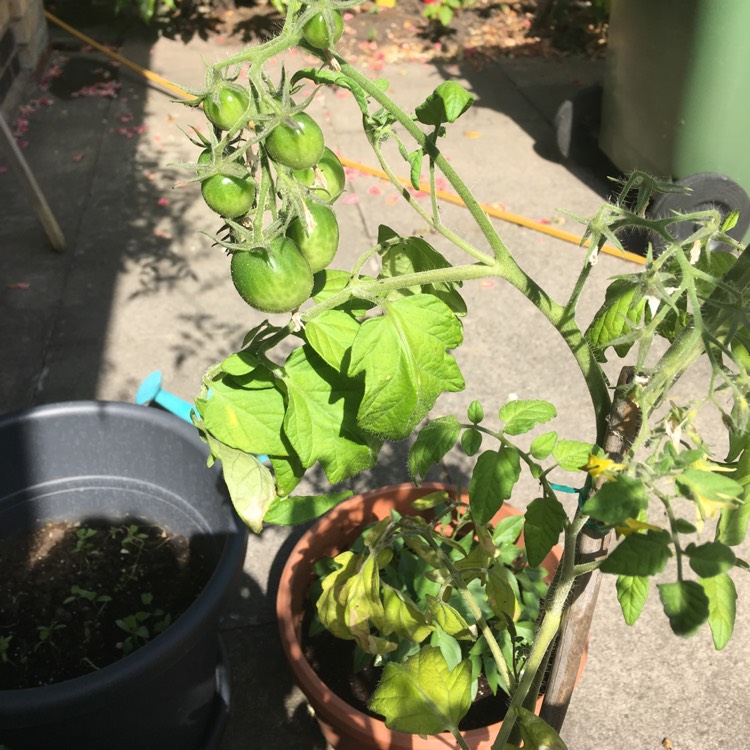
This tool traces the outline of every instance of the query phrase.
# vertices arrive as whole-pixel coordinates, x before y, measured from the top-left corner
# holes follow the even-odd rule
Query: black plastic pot
[[[215,566],[213,575],[194,603],[169,629],[136,652],[96,672],[63,682],[33,689],[0,691],[0,743],[12,750],[48,750],[53,747],[87,750],[204,749],[216,746],[224,728],[228,706],[227,670],[218,636],[218,621],[225,597],[242,569],[248,532],[231,506],[218,470],[206,469],[207,450],[192,426],[164,412],[125,403],[73,402],[35,408],[0,418],[0,540],[51,520],[141,518],[188,537]]]

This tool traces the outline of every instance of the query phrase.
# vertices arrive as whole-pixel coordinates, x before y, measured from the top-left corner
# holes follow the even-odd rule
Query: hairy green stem
[[[530,692],[533,685],[538,683],[538,673],[546,662],[548,653],[558,634],[567,601],[575,581],[575,555],[578,537],[588,519],[577,512],[575,519],[565,528],[563,555],[556,575],[547,596],[544,613],[533,643],[521,680],[512,696],[510,705],[499,732],[492,746],[492,750],[502,750],[509,741],[518,717],[518,708],[523,706],[527,700],[531,700]]]

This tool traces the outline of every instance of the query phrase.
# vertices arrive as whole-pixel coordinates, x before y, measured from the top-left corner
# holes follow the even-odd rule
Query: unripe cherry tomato
[[[344,24],[340,12],[333,10],[319,12],[307,22],[303,28],[303,37],[311,46],[320,49],[327,49],[333,46],[342,36]]]
[[[247,213],[253,205],[256,192],[256,186],[250,175],[245,179],[219,173],[211,176],[201,182],[201,190],[204,200],[211,209],[222,216],[229,218],[237,218]]]
[[[345,183],[345,174],[343,166],[334,152],[326,146],[317,166],[302,170],[296,170],[292,173],[301,184],[310,188],[317,198],[333,203],[343,191]],[[319,173],[316,177],[316,168]]]
[[[222,130],[230,130],[245,113],[249,102],[249,94],[241,85],[230,82],[224,82],[215,94],[209,95],[203,102],[204,113],[209,121],[218,128]]]
[[[339,241],[339,227],[334,211],[326,205],[308,200],[306,204],[315,225],[309,232],[302,217],[296,217],[290,224],[285,235],[294,241],[309,264],[313,273],[323,270],[330,264],[337,252]]]
[[[303,169],[314,166],[320,159],[324,151],[325,145],[322,131],[314,119],[303,112],[301,112],[286,118],[272,129],[265,138],[263,143],[267,152],[271,159],[279,164],[295,169]]]
[[[307,300],[311,293],[313,285],[313,274],[308,263],[305,259],[294,241],[286,237],[277,237],[266,247],[259,247],[249,251],[238,251],[233,254],[231,262],[231,274],[234,285],[243,300],[255,309],[269,313],[281,313],[294,311]]]

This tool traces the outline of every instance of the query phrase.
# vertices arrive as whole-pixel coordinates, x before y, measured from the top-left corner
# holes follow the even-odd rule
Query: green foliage
[[[322,624],[388,670],[376,702],[392,726],[419,732],[455,730],[468,687],[480,675],[512,695],[512,708],[495,745],[504,748],[517,721],[527,748],[563,748],[561,741],[520,707],[531,704],[545,656],[554,642],[577,577],[595,568],[618,577],[617,592],[626,623],[639,619],[653,578],[674,560],[676,581],[658,583],[660,600],[673,631],[686,636],[708,622],[717,649],[727,645],[735,617],[734,568],[747,566],[732,550],[745,539],[750,518],[750,336],[750,253],[726,234],[737,219],[712,209],[691,213],[692,235],[684,242],[675,240],[673,225],[685,217],[651,218],[647,208],[654,195],[680,189],[638,171],[624,179],[619,195],[585,223],[579,275],[566,300],[556,288],[545,290],[523,270],[439,146],[447,129],[471,107],[475,97],[453,81],[442,83],[409,113],[390,99],[387,80],[372,81],[329,48],[315,52],[321,64],[272,81],[269,62],[296,45],[322,8],[292,2],[280,36],[208,67],[205,87],[188,105],[210,102],[207,132],[192,139],[200,151],[188,180],[202,185],[222,174],[249,185],[240,217],[226,207],[217,241],[248,274],[233,279],[243,299],[258,310],[288,311],[280,324],[265,321],[248,332],[240,348],[206,372],[196,406],[196,425],[223,469],[234,505],[256,532],[267,522],[284,524],[308,522],[341,501],[348,492],[293,496],[307,473],[320,471],[334,485],[376,465],[383,443],[413,438],[407,468],[417,483],[438,463],[449,466],[456,444],[469,459],[468,503],[450,537],[418,517],[387,520],[329,563],[316,609]],[[464,338],[462,284],[482,279],[508,281],[558,334],[577,366],[590,398],[594,416],[570,437],[546,428],[558,413],[550,402],[534,398],[507,402],[497,412],[499,427],[469,395],[465,422],[451,415],[429,419],[441,394],[460,392],[466,385],[454,354]],[[427,225],[430,241],[383,226],[347,271],[330,266],[315,273],[294,248],[275,251],[290,225],[309,227],[310,200],[332,206],[343,184],[343,169],[300,99],[303,81],[346,89],[362,116],[363,133],[390,183]],[[576,309],[603,243],[617,245],[630,227],[650,233],[660,252],[650,251],[643,271],[614,278],[593,320],[582,323]],[[621,538],[602,562],[578,565],[572,557],[587,522],[615,529]],[[567,556],[542,609],[543,583],[516,543],[524,521],[527,559],[537,564],[562,536]],[[442,219],[436,195],[441,178],[461,197],[478,231],[461,234]],[[524,469],[539,486],[523,517],[487,526],[505,501],[512,500]],[[612,352],[632,365],[633,377],[613,394],[601,364]],[[674,388],[680,376],[700,358],[711,372],[687,399]],[[325,157],[302,175],[275,141],[284,128],[295,153]],[[424,12],[447,24],[462,0],[438,0]],[[454,502],[439,493],[422,499],[419,510],[456,511]],[[334,45],[339,25],[333,21],[313,35],[313,44]],[[412,188],[428,187],[433,200],[419,203],[397,174],[406,169]],[[603,450],[609,428],[623,438],[616,461]],[[726,442],[704,432],[704,415],[725,426]],[[584,504],[568,513],[556,493],[580,494]],[[338,174],[336,190],[319,182],[327,170]],[[430,674],[437,693],[418,687],[420,675]],[[507,353],[491,349],[488,362],[501,367]],[[455,264],[439,245],[445,241],[462,257]],[[287,125],[292,121],[308,123],[312,137]],[[543,3],[549,11],[570,9],[570,3]],[[725,455],[716,455],[714,444],[729,445]]]

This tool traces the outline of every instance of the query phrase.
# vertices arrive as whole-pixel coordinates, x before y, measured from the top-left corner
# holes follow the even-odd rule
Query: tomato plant
[[[334,202],[343,191],[345,183],[345,172],[340,160],[330,148],[325,147],[323,154],[315,166],[294,171],[295,178],[303,185],[309,187],[316,197],[329,202]]]
[[[303,28],[303,35],[305,40],[313,47],[320,49],[327,49],[331,47],[341,38],[343,31],[343,20],[340,12],[329,10],[320,12],[314,16],[307,22]]]
[[[212,124],[221,130],[230,130],[244,115],[248,107],[249,97],[247,90],[238,84],[228,82],[224,82],[204,99],[203,106],[206,117]]]
[[[256,186],[250,175],[245,178],[239,178],[234,176],[218,173],[207,178],[201,182],[201,190],[204,200],[211,209],[222,216],[230,218],[237,218],[248,212],[253,204],[256,192]]]
[[[304,169],[314,166],[320,159],[324,152],[325,145],[322,131],[314,119],[303,112],[294,115],[290,115],[272,129],[265,138],[263,142],[267,153],[274,162],[295,169]]]
[[[253,308],[267,313],[282,313],[294,310],[307,300],[312,290],[313,282],[312,270],[294,241],[286,237],[277,237],[265,247],[258,247],[248,251],[237,251],[233,254],[231,262],[231,274],[234,285],[241,297]]]
[[[299,247],[301,253],[305,257],[314,273],[326,268],[332,261],[337,251],[339,242],[339,227],[335,214],[331,208],[326,205],[312,201],[307,201],[306,205],[310,213],[314,226],[308,228],[303,220],[299,217],[295,218],[291,223],[286,233]]]

